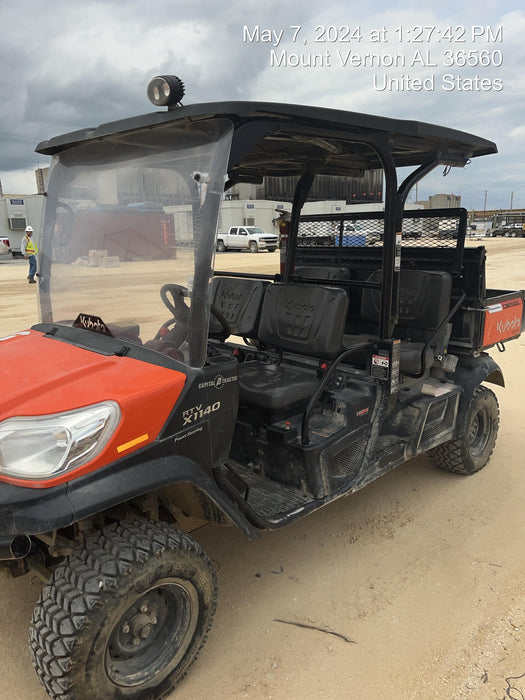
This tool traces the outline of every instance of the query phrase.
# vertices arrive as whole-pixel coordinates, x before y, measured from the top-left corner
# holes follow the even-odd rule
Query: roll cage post
[[[306,172],[300,178],[295,189],[292,208],[286,253],[286,257],[284,273],[284,282],[288,282],[294,268],[297,241],[300,213],[313,183],[315,178],[315,174],[311,172]]]
[[[377,153],[383,167],[385,182],[385,203],[383,257],[382,263],[383,271],[381,290],[379,339],[387,339],[392,337],[394,327],[397,321],[397,311],[399,291],[400,247],[396,239],[396,232],[401,231],[403,206],[411,187],[438,163],[434,160],[423,165],[406,178],[398,190],[396,169],[391,147],[391,139],[387,134],[372,141],[363,141]],[[314,172],[305,172],[299,179],[294,193],[284,275],[284,281],[288,281],[293,273],[297,241],[300,212],[305,202],[315,177]]]
[[[396,241],[396,232],[401,231],[403,204],[397,192],[397,172],[391,150],[390,137],[386,136],[373,146],[383,166],[385,186],[384,233],[383,241],[382,278],[380,298],[379,339],[391,339],[397,319],[397,311],[399,295],[399,278],[401,250]]]
[[[382,164],[385,180],[385,203],[383,253],[382,265],[383,273],[381,288],[379,338],[384,340],[392,337],[398,314],[399,282],[401,248],[395,234],[402,230],[403,209],[408,195],[413,186],[435,168],[440,162],[436,157],[428,160],[407,176],[398,188],[396,167],[392,152],[391,138],[386,135],[371,142],[365,141],[377,154]],[[305,172],[299,180],[294,193],[284,275],[284,281],[288,281],[293,273],[296,249],[300,214],[314,180],[315,174],[311,172]]]
[[[395,325],[398,319],[399,291],[399,282],[401,262],[401,243],[397,239],[396,234],[402,231],[403,212],[407,196],[414,185],[439,164],[439,159],[431,158],[407,176],[398,189],[397,180],[397,172],[392,152],[392,139],[387,135],[370,145],[376,152],[383,166],[385,185],[384,233],[382,267],[383,271],[380,296],[380,308],[379,339],[384,340],[392,338]]]
[[[432,158],[424,163],[414,171],[408,175],[399,187],[398,194],[401,200],[401,204],[404,206],[407,197],[412,187],[435,168],[439,165],[440,161],[436,158]]]

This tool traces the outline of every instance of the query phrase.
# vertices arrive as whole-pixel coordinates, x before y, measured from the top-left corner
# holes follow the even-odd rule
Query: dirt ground
[[[181,700],[277,699],[426,700],[431,698],[491,700],[522,699],[525,695],[525,556],[525,492],[523,415],[525,368],[525,336],[508,344],[505,353],[492,352],[505,373],[506,388],[495,387],[501,410],[500,434],[489,466],[471,477],[461,477],[435,469],[425,457],[414,459],[356,494],[344,498],[282,530],[264,534],[257,542],[247,542],[237,530],[208,525],[194,534],[219,567],[219,605],[213,629],[197,663],[172,697]],[[26,576],[21,579],[0,579],[0,665],[3,677],[1,696],[13,700],[45,700],[46,696],[35,677],[27,650],[27,626],[42,584]],[[36,322],[35,286],[25,281],[27,263],[0,260],[0,337]],[[488,284],[495,289],[525,288],[525,239],[490,239],[484,242],[488,250]],[[274,270],[279,254],[227,253],[217,256],[217,269]]]

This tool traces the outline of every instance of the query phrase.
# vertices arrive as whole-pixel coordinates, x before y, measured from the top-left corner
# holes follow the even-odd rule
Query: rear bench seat
[[[452,286],[452,278],[448,272],[439,271],[401,270],[400,277],[399,310],[398,323],[394,330],[394,337],[401,339],[400,371],[405,374],[417,376],[432,366],[434,359],[434,347],[440,352],[446,342],[447,328],[436,338],[431,347],[425,347],[445,319],[450,309]],[[363,290],[361,306],[361,318],[378,326],[379,321],[380,290],[366,287]],[[345,335],[343,340],[345,349],[373,338],[372,334]],[[375,270],[367,281],[377,283],[382,282],[382,270]]]

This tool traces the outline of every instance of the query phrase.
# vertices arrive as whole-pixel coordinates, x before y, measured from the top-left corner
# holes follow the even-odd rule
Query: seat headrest
[[[436,329],[441,323],[449,311],[452,288],[452,278],[448,272],[440,271],[412,270],[402,270],[400,274],[399,305],[398,325],[419,327],[423,329]],[[363,288],[361,315],[366,321],[378,321],[379,317],[380,294],[378,289]],[[366,281],[380,283],[382,279],[382,270],[376,270]]]
[[[270,283],[262,280],[244,278],[217,277],[213,279],[212,304],[224,317],[228,323],[232,334],[251,339],[257,338],[259,322],[265,287]]]
[[[341,351],[343,334],[348,306],[347,294],[343,289],[314,285],[288,284],[271,284],[266,288],[259,329],[259,338],[262,342],[280,347],[285,350],[313,357],[332,358]]]

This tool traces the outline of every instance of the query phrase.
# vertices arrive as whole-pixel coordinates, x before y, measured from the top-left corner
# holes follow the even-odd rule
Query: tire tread
[[[460,437],[438,446],[429,451],[428,455],[434,465],[444,470],[458,474],[465,475],[469,475],[473,473],[473,469],[465,463],[464,442],[464,438]],[[499,407],[496,396],[493,391],[484,386],[479,386],[474,390],[471,403],[480,396],[485,395],[489,396],[494,400],[496,408],[496,433],[499,423]],[[488,461],[494,449],[494,443],[486,457],[485,463],[482,466]],[[474,471],[477,471],[483,467],[480,467]]]
[[[50,696],[56,700],[75,700],[76,695],[72,691],[69,675],[71,668],[71,657],[78,640],[78,634],[87,623],[87,614],[100,604],[103,592],[116,587],[119,578],[127,575],[134,563],[142,563],[164,551],[176,552],[180,554],[190,553],[201,557],[210,571],[214,571],[212,563],[204,552],[191,537],[163,522],[136,520],[109,525],[97,534],[87,538],[85,546],[74,551],[67,562],[59,565],[42,591],[34,611],[30,628],[29,643],[31,658],[39,679]],[[211,612],[208,624],[190,663],[178,680],[182,678],[197,658],[211,628],[216,606],[217,582],[214,572],[212,599],[210,603]]]

